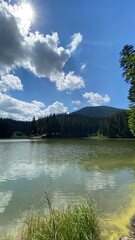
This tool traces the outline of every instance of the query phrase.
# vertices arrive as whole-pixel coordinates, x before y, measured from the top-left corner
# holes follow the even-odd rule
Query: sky
[[[60,0],[8,0],[6,1],[0,0],[0,117],[5,118],[10,118],[18,120],[30,120],[35,116],[37,118],[47,116],[54,113],[69,113],[87,106],[98,106],[103,105],[126,109],[128,108],[129,102],[127,98],[129,86],[123,79],[119,63],[120,52],[126,44],[134,44],[135,34],[135,16],[134,12],[135,6],[135,0],[118,0]]]

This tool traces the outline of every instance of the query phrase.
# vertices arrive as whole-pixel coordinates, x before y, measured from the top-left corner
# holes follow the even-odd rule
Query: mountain
[[[123,109],[113,108],[115,107],[103,106],[98,106],[94,107],[85,107],[77,111],[70,113],[73,115],[81,115],[89,117],[98,118],[104,118],[110,116],[119,112],[123,111]]]

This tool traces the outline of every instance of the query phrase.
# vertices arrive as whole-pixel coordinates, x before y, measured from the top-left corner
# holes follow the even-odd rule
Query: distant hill
[[[85,107],[77,111],[70,113],[73,115],[81,115],[94,118],[104,118],[110,116],[119,112],[123,111],[123,109],[113,108],[115,107],[103,106],[97,106],[95,107]]]

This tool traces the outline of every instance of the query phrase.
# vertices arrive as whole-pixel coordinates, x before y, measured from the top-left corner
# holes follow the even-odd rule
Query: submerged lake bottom
[[[120,235],[128,234],[128,226],[133,215],[135,215],[135,140],[126,139],[120,140],[87,139],[56,139],[34,140],[0,140],[0,238],[6,234],[13,234],[23,223],[25,218],[34,212],[39,213],[47,212],[47,206],[43,198],[44,191],[46,188],[53,207],[60,208],[77,201],[81,201],[85,199],[95,199],[101,220],[101,226],[103,229],[103,236],[110,237],[106,239],[114,240],[119,239]]]

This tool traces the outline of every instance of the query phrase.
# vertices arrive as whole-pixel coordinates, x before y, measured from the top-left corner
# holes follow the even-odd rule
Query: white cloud
[[[64,104],[57,101],[56,102],[49,106],[43,111],[45,116],[52,114],[56,113],[55,114],[63,113],[67,112],[67,107],[64,106]]]
[[[76,104],[77,105],[81,104],[80,100],[76,100],[71,102],[73,103],[71,104]]]
[[[45,108],[45,106],[42,102],[34,101],[31,103],[26,102],[18,100],[7,95],[2,93],[0,93],[0,117],[10,118],[22,120],[31,120],[34,115],[37,118],[42,116],[43,117],[52,114],[57,113],[55,114],[67,112],[67,107],[64,106],[64,104],[57,101],[51,105]],[[45,109],[42,109],[43,108]]]
[[[82,41],[83,37],[80,33],[75,33],[72,37],[72,42],[68,45],[70,48],[69,52],[70,50],[70,53],[74,52],[80,43]]]
[[[81,66],[81,70],[84,70],[86,68],[86,64],[84,62]]]
[[[60,43],[59,38],[57,32],[45,36],[37,32],[32,33],[30,30],[30,21],[26,22],[22,14],[18,14],[21,10],[21,6],[8,4],[4,1],[0,1],[0,74],[8,73],[12,70],[18,67],[22,67],[31,71],[38,77],[48,78],[52,81],[56,82],[56,86],[58,90],[63,90],[68,89],[72,90],[77,89],[84,87],[84,80],[79,76],[74,75],[74,72],[64,73],[63,68],[65,64],[70,57],[72,52],[74,52],[79,44],[82,40],[82,35],[79,33],[75,33],[72,37],[72,41],[69,45],[70,49],[65,49],[59,45]],[[60,75],[60,80],[57,79]]]
[[[0,91],[6,92],[10,90],[23,90],[23,86],[20,79],[18,77],[11,74],[5,74],[7,75],[3,75],[1,76],[0,85]]]
[[[24,51],[23,44],[24,39],[20,32],[20,30],[18,26],[17,20],[12,13],[13,7],[5,2],[1,0],[0,5],[0,74],[4,74],[8,72],[17,65],[17,63],[21,61],[22,58],[24,58]]]
[[[25,48],[27,52],[26,55],[26,60],[22,63],[20,64],[25,68],[27,68],[33,72],[36,76],[41,77],[46,77],[50,78],[51,75],[55,76],[55,74],[63,72],[62,71],[62,69],[69,57],[70,57],[68,51],[67,51],[62,47],[58,47],[59,39],[58,34],[56,33],[52,33],[52,36],[48,35],[44,36],[38,33],[31,33],[26,39],[25,44]]]
[[[76,76],[73,71],[66,74],[64,72],[54,75],[53,74],[50,78],[51,81],[55,81],[56,83],[57,89],[60,91],[64,91],[62,90],[68,89],[72,90],[79,89],[85,87],[85,84],[83,78],[79,76]]]
[[[89,100],[87,102],[91,104],[93,106],[99,106],[106,103],[109,103],[111,99],[110,98],[107,94],[103,97],[99,94],[98,93],[88,92],[90,93],[86,92],[87,93],[83,94],[83,97]]]

